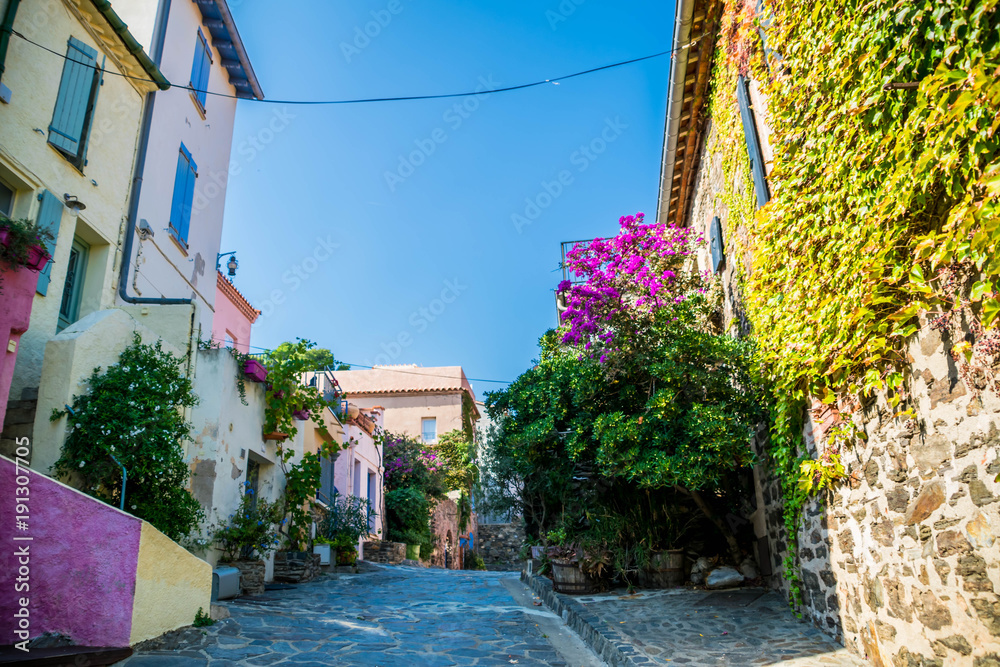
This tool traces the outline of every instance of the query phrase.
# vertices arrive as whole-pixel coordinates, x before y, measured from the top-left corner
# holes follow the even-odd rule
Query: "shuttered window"
[[[182,143],[179,151],[174,186],[170,218],[170,230],[172,235],[186,248],[193,201],[195,182],[197,175],[197,167],[190,153]]]
[[[40,206],[36,223],[39,229],[49,231],[52,235],[52,241],[45,241],[45,248],[50,256],[54,256],[64,207],[63,200],[46,189],[39,197]],[[36,289],[39,294],[46,296],[50,284],[53,262],[49,261],[44,269],[40,272]]]
[[[742,121],[754,184],[755,193],[758,207],[762,207],[769,201],[770,197],[759,138],[754,115],[750,102],[748,79],[740,75],[737,82],[737,98]]]
[[[66,266],[66,277],[60,307],[57,331],[58,333],[78,320],[84,279],[89,253],[89,246],[79,239],[74,239]]]
[[[718,273],[723,262],[724,258],[724,246],[720,219],[717,216],[712,219],[710,227],[710,248],[712,263],[712,269],[714,273]]]
[[[48,141],[78,168],[82,169],[86,162],[86,147],[101,78],[102,70],[97,64],[97,50],[71,37],[69,43],[60,83],[57,99],[49,129]]]
[[[199,103],[203,112],[206,105],[208,80],[211,67],[211,61],[210,50],[206,40],[201,31],[199,30],[197,36],[190,83],[190,87],[195,89],[193,94]]]

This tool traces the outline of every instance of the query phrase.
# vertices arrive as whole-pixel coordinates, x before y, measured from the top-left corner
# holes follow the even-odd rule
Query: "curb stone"
[[[580,603],[570,597],[554,592],[551,580],[545,577],[529,574],[523,570],[520,578],[543,602],[549,609],[561,617],[568,626],[581,637],[586,644],[612,667],[639,667],[655,664],[648,658],[637,654],[632,646],[624,642],[610,629],[598,630],[599,619]]]

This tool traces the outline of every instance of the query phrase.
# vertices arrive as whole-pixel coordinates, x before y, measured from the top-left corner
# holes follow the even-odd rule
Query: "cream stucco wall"
[[[405,434],[418,439],[421,438],[422,418],[435,417],[438,437],[450,431],[462,429],[462,395],[459,391],[450,393],[424,393],[408,395],[350,395],[348,400],[364,410],[377,406],[384,406],[384,429],[391,433],[401,435]]]
[[[147,522],[142,522],[132,612],[130,644],[138,643],[192,623],[199,609],[208,614],[211,606],[212,566],[205,561],[194,556]]]
[[[85,381],[97,367],[105,368],[117,362],[121,352],[132,342],[133,334],[137,332],[145,343],[154,343],[160,339],[160,333],[143,324],[141,317],[119,309],[108,309],[93,313],[72,325],[49,341],[45,349],[45,357],[34,426],[32,468],[47,473],[58,458],[66,435],[66,417],[53,422],[48,419],[54,409],[61,410],[67,404],[72,404],[73,396],[86,391]],[[187,347],[173,344],[176,339],[183,339],[183,334],[175,332],[174,336],[165,340],[163,348],[179,356],[184,356]],[[173,306],[177,312],[187,311],[186,317],[175,318],[177,322],[190,322],[193,306]]]
[[[131,295],[145,297],[192,298],[200,302],[202,338],[210,338],[216,297],[216,258],[220,248],[236,108],[236,99],[208,95],[203,116],[191,92],[178,88],[156,93],[137,215],[137,220],[146,220],[154,232],[152,238],[136,238],[131,265],[129,288]],[[209,91],[232,96],[237,91],[229,83],[220,53],[215,49],[196,3],[173,1],[170,5],[160,69],[170,82],[188,86],[199,28],[207,39],[213,60],[208,85]],[[175,241],[168,230],[179,149],[182,142],[191,153],[198,170],[186,250]],[[150,0],[115,0],[115,9],[126,23],[139,25],[137,39],[149,50],[157,3]]]
[[[113,73],[135,74],[135,63],[121,64],[110,49],[106,48],[88,20],[98,21],[89,2],[77,6],[68,0],[30,0],[21,3],[13,29],[57,52],[65,53],[70,35],[96,49],[107,70],[97,98],[87,152],[87,164],[80,171],[47,143],[47,134],[57,97],[64,61],[15,36],[11,38],[3,81],[13,92],[10,104],[0,104],[0,177],[16,189],[14,217],[36,218],[39,206],[37,197],[45,188],[60,198],[66,193],[77,196],[87,207],[76,219],[64,211],[60,225],[48,295],[35,295],[29,331],[22,337],[10,397],[20,398],[22,390],[39,385],[45,347],[56,331],[68,256],[75,235],[91,245],[80,311],[82,317],[112,303],[116,281],[117,249],[130,185],[145,91],[153,88]],[[113,33],[105,26],[105,33],[115,39]]]

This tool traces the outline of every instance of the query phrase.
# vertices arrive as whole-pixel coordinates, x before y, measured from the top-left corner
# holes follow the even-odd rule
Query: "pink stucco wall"
[[[235,349],[248,354],[250,341],[252,324],[256,320],[258,313],[252,307],[232,285],[227,283],[225,278],[217,272],[217,288],[215,300],[215,311],[213,317],[212,336],[213,342],[221,346],[226,346],[227,331],[235,342]]]
[[[18,346],[22,334],[28,329],[33,300],[38,279],[38,274],[25,268],[15,271],[9,270],[5,264],[0,263],[0,347],[0,398],[0,425],[3,424],[17,355],[17,351],[8,351],[8,341],[13,340]]]
[[[5,594],[0,597],[0,644],[12,644],[22,640],[14,632],[18,597],[29,597],[30,636],[35,637],[45,632],[56,632],[70,637],[78,645],[121,647],[129,645],[138,556],[142,522],[34,471],[28,472],[28,530],[15,530],[15,488],[19,487],[14,463],[0,456],[0,525],[4,526],[3,548],[0,557],[0,585]],[[29,549],[28,591],[14,594],[19,565],[15,550],[26,545]],[[31,541],[13,541],[14,536],[31,537]]]

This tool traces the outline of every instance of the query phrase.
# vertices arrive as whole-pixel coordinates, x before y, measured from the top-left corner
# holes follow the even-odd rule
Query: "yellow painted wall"
[[[164,633],[192,623],[199,608],[207,614],[210,610],[211,601],[212,567],[206,562],[192,555],[148,523],[143,522],[141,532],[130,640],[131,645],[159,636]]]
[[[16,190],[14,216],[36,218],[39,209],[37,197],[45,188],[60,198],[65,193],[77,196],[87,206],[77,219],[65,211],[61,220],[48,296],[35,295],[29,331],[21,338],[11,396],[19,399],[22,388],[39,386],[45,344],[55,335],[67,261],[75,234],[92,244],[93,255],[86,274],[81,316],[112,304],[116,285],[117,249],[126,210],[145,92],[154,87],[127,79],[114,73],[135,75],[136,63],[122,50],[117,54],[103,42],[94,26],[103,23],[89,2],[76,3],[71,0],[29,0],[21,3],[13,29],[62,55],[71,36],[95,48],[107,71],[99,90],[88,143],[87,161],[81,172],[48,143],[47,134],[57,97],[65,59],[46,52],[16,36],[11,37],[3,81],[13,92],[10,104],[0,104],[0,177]],[[104,23],[104,34],[114,36]]]
[[[359,395],[351,395],[349,400],[361,408],[367,409],[376,406],[384,406],[384,429],[394,434],[404,434],[418,439],[421,437],[422,419],[435,417],[438,437],[453,430],[460,430],[462,426],[462,395],[458,392],[446,394],[378,395],[371,396]]]

